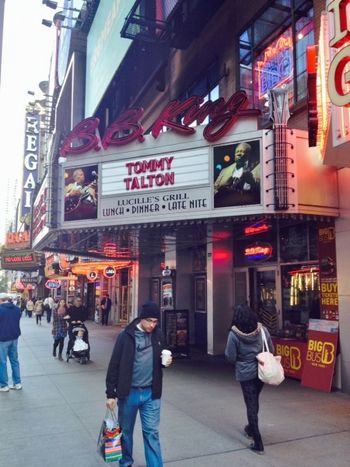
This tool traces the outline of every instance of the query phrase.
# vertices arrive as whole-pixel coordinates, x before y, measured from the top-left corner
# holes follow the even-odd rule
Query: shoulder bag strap
[[[268,344],[266,337],[265,331],[264,330],[262,326],[261,329],[261,333],[263,345],[263,351],[265,351],[270,352]]]

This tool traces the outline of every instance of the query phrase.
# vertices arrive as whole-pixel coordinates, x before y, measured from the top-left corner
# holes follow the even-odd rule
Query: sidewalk
[[[165,466],[173,467],[205,467],[209,466],[282,467],[348,467],[350,456],[350,396],[337,392],[325,394],[302,387],[298,381],[288,380],[278,388],[264,387],[261,399],[260,425],[265,445],[265,456],[259,456],[246,449],[249,443],[241,431],[246,422],[245,410],[239,386],[233,379],[231,366],[220,358],[194,357],[189,360],[177,360],[172,367],[164,371],[164,386],[162,402],[161,440]],[[117,327],[102,327],[88,321],[90,336],[92,362],[84,366],[72,361],[68,364],[52,357],[52,344],[51,327],[43,320],[42,327],[36,326],[34,319],[21,318],[20,356],[23,390],[0,394],[0,467],[98,467],[106,464],[100,459],[95,450],[97,437],[105,410],[104,382],[107,366],[116,336],[119,331]],[[145,466],[139,420],[135,434],[135,467]]]

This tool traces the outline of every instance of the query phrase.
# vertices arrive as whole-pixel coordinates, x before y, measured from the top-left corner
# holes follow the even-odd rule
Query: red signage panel
[[[332,333],[310,330],[309,329],[306,356],[302,376],[302,385],[322,391],[326,392],[330,392],[333,378],[336,356],[338,337],[338,333]]]
[[[289,339],[282,339],[272,338],[275,349],[275,354],[281,356],[281,363],[284,369],[286,376],[297,379],[301,380],[302,377],[303,367],[306,355],[307,347],[307,343],[305,342]]]

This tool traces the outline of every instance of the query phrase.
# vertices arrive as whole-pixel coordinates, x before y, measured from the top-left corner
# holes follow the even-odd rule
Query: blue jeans
[[[20,371],[17,348],[18,339],[10,340],[11,341],[0,342],[0,387],[8,386],[7,360],[7,356],[9,358],[12,370],[12,376],[13,384],[17,384],[21,383]]]
[[[133,453],[133,434],[137,413],[139,410],[141,421],[144,444],[144,449],[147,467],[163,467],[159,437],[160,409],[160,399],[152,400],[152,389],[150,387],[142,389],[131,388],[130,392],[127,398],[118,400],[118,415],[119,423],[123,432],[122,439],[123,456],[119,465],[122,467],[132,466],[133,462],[132,451]]]

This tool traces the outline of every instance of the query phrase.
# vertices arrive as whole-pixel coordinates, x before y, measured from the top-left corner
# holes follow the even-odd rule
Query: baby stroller
[[[68,331],[69,335],[69,339],[67,351],[67,363],[72,357],[78,360],[80,364],[86,364],[90,359],[90,346],[88,336],[88,331],[86,327],[83,323],[70,323]]]

